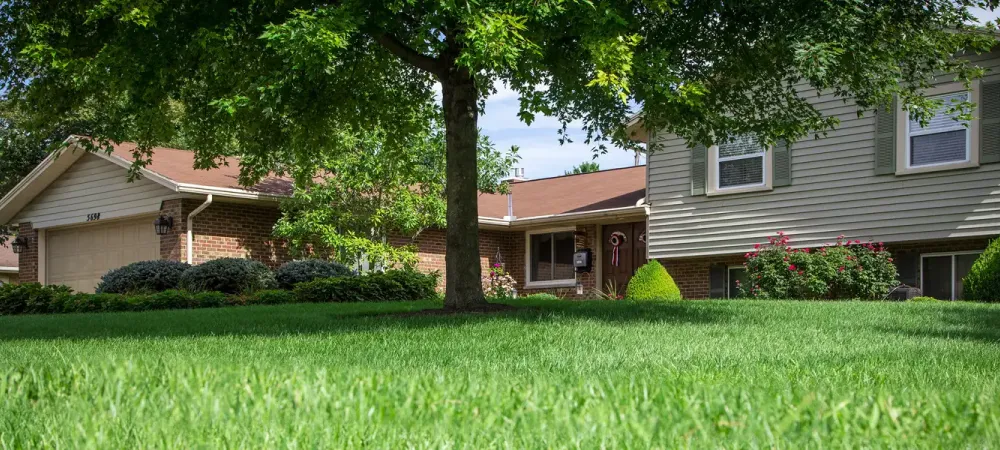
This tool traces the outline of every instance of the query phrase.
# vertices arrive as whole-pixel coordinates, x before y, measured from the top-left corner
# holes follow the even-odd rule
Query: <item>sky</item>
[[[507,149],[516,144],[520,149],[521,160],[517,167],[523,167],[527,178],[541,178],[562,175],[565,171],[582,162],[592,160],[593,154],[589,145],[582,143],[583,135],[578,126],[570,125],[569,132],[576,142],[560,145],[558,133],[559,123],[552,118],[540,117],[529,127],[518,119],[519,100],[515,93],[501,86],[497,93],[493,95],[487,100],[485,112],[480,118],[479,124],[483,132],[490,137],[499,149]],[[612,148],[606,154],[598,156],[596,160],[602,170],[630,166],[634,164],[634,153]],[[981,22],[997,20],[998,12],[975,9],[974,13]]]
[[[574,142],[560,145],[558,131],[560,124],[556,119],[539,115],[530,127],[526,125],[516,116],[519,110],[519,99],[516,93],[500,84],[496,93],[487,99],[485,111],[479,120],[480,129],[494,142],[498,150],[506,150],[515,145],[519,147],[520,162],[517,166],[525,169],[525,177],[532,179],[563,175],[565,171],[582,162],[596,161],[602,170],[634,165],[634,153],[616,148],[610,148],[606,154],[600,155],[594,161],[591,146],[583,143],[585,136],[579,124],[570,124],[567,131]]]

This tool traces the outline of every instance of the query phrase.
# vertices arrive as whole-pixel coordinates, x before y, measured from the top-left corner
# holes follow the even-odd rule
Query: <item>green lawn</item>
[[[432,307],[436,304],[302,305],[134,313],[0,318],[0,448],[265,447],[481,448],[628,447],[989,447],[1000,441],[1000,307],[974,304],[925,303],[712,301],[654,304],[521,300],[519,311],[496,315],[381,317],[371,313]]]

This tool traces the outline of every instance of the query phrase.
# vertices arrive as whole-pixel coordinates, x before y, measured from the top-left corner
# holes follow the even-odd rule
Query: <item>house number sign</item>
[[[100,219],[101,215],[101,213],[92,213],[87,215],[87,221],[95,221]]]

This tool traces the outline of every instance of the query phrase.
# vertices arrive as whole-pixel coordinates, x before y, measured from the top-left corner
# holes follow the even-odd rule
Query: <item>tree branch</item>
[[[439,78],[444,78],[446,72],[441,62],[437,59],[423,54],[415,50],[399,40],[393,35],[383,32],[374,32],[369,34],[382,46],[406,62]]]

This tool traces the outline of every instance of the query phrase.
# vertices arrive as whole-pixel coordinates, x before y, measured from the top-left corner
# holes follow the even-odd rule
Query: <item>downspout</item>
[[[193,240],[194,236],[193,229],[193,218],[213,203],[213,194],[208,194],[204,203],[202,204],[190,213],[187,218],[187,264],[193,264]]]

